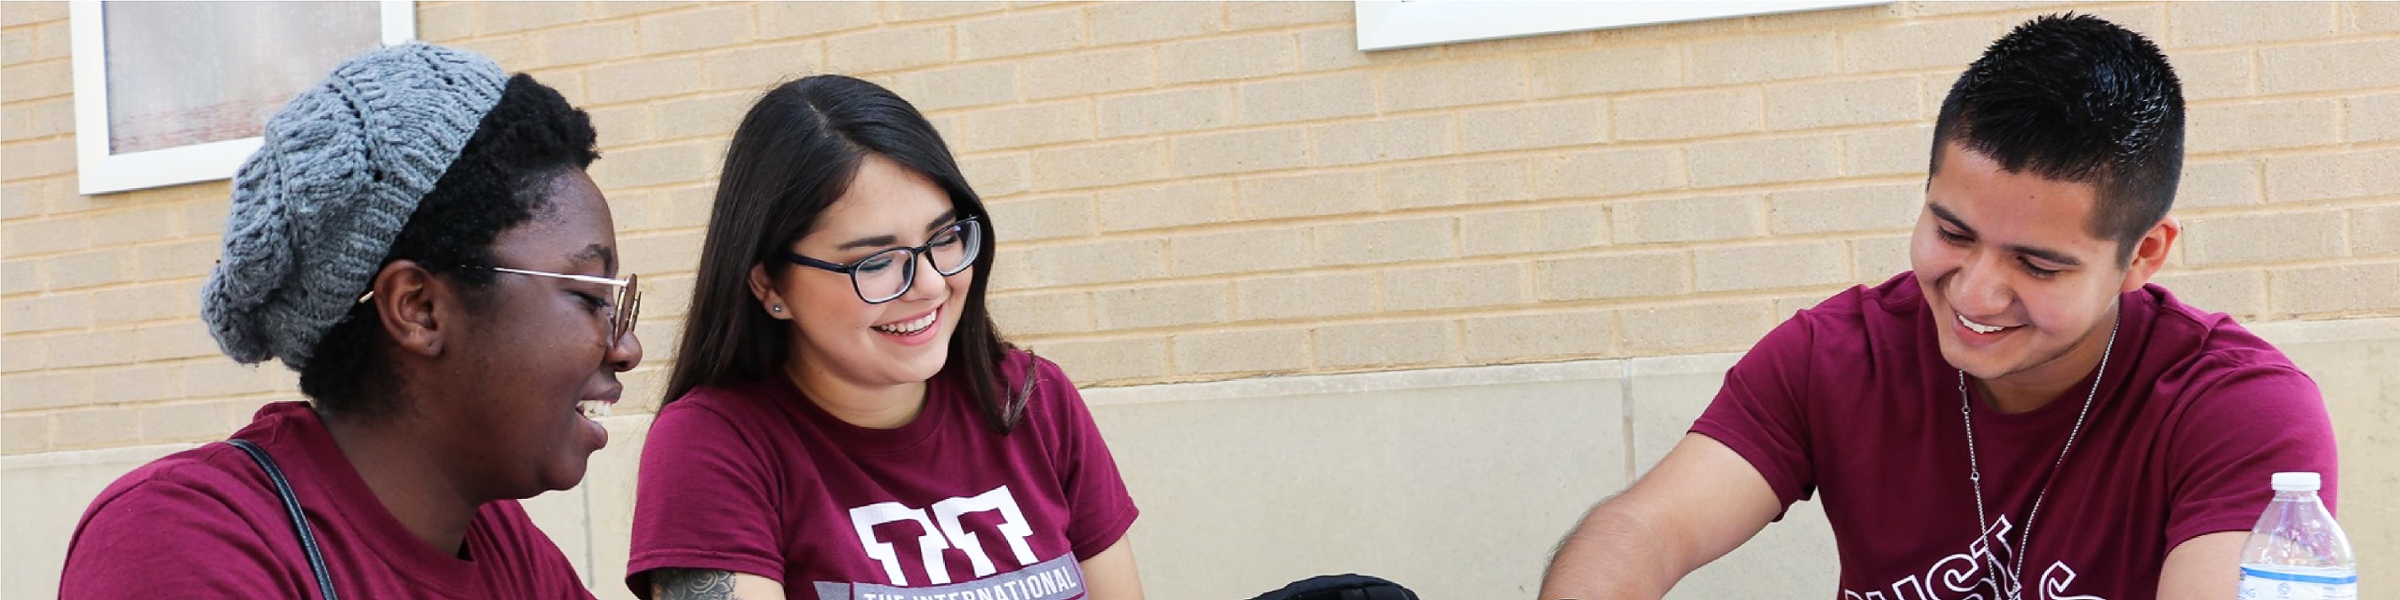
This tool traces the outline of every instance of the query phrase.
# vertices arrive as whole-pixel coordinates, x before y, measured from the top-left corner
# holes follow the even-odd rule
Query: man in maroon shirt
[[[1844,292],[1780,325],[1732,368],[1717,398],[1674,450],[1629,490],[1596,506],[1563,542],[1546,575],[1541,598],[1659,598],[1682,576],[1744,543],[1794,502],[1820,495],[1840,553],[1840,598],[1899,600],[1950,598],[2233,598],[2244,533],[2270,499],[2271,472],[2322,472],[2329,503],[2336,458],[2329,422],[2317,387],[2277,351],[2224,316],[2193,308],[2147,280],[2164,264],[2180,227],[2168,216],[2182,161],[2183,108],[2178,82],[2160,52],[2143,37],[2090,16],[2035,18],[1997,41],[1956,81],[1937,116],[1926,199],[1911,245],[1912,272]]]

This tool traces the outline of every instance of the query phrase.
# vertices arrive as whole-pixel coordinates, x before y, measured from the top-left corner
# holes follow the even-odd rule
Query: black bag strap
[[[315,577],[322,600],[338,600],[328,569],[296,496],[283,473],[271,457],[260,447],[250,441],[239,439],[228,439],[227,443],[244,451],[264,470],[271,480],[292,522]]]

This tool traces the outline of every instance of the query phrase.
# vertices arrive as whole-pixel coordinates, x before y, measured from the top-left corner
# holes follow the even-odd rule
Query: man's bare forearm
[[[1630,514],[1612,498],[1594,507],[1560,543],[1545,574],[1539,600],[1655,600],[1661,598],[1681,576],[1674,565],[1678,563],[1675,539]]]

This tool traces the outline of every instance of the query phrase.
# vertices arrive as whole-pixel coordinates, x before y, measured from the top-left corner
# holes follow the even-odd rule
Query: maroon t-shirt
[[[910,423],[894,429],[866,429],[839,420],[802,396],[786,378],[694,390],[661,410],[648,435],[641,465],[627,582],[638,596],[649,597],[648,571],[664,568],[711,569],[758,575],[782,583],[788,598],[998,598],[1036,600],[1083,598],[1080,563],[1118,542],[1138,514],[1081,396],[1055,364],[1039,360],[1036,384],[1021,425],[1005,436],[993,431],[972,398],[945,376],[929,381],[924,408]],[[1008,381],[1018,381],[1030,355],[1011,351],[1004,369]]]
[[[317,582],[288,515],[268,476],[243,450],[219,442],[170,455],[132,471],[102,491],[81,519],[69,550],[60,589],[61,600],[160,598],[318,598]],[[466,532],[464,558],[428,546],[387,511],[348,462],[316,414],[303,402],[282,402],[262,406],[251,423],[232,436],[259,444],[284,472],[306,514],[338,595],[345,598],[592,599],[568,560],[512,500],[483,504]]]
[[[2014,566],[2022,528],[2045,486],[2022,565],[2024,599],[2080,597],[2126,600],[2154,598],[2165,557],[2178,543],[2206,533],[2249,530],[2271,499],[2270,474],[2279,471],[2315,471],[2324,475],[2323,499],[2334,502],[2336,451],[2327,413],[2315,384],[2275,349],[2222,315],[2197,311],[2154,284],[2121,296],[2121,327],[2082,433],[2061,468],[2053,469],[2093,382],[2089,376],[2040,409],[2002,415],[1979,397],[1969,404],[1989,527],[1979,532],[1957,371],[1939,353],[1930,311],[1912,274],[1904,273],[1874,288],[1855,287],[1793,317],[1767,335],[1729,372],[1722,390],[1691,430],[1725,443],[1758,469],[1785,505],[1819,494],[1840,551],[1842,598],[1904,600],[1990,597],[1987,576],[2013,587],[2019,576],[1987,566],[1994,556]]]

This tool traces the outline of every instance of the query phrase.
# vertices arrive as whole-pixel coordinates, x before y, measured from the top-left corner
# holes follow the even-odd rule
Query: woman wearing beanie
[[[591,598],[570,564],[515,500],[576,485],[607,433],[578,408],[614,402],[622,389],[615,376],[639,363],[642,349],[630,331],[638,305],[633,277],[618,278],[612,216],[585,169],[597,156],[590,120],[553,90],[522,74],[510,77],[482,55],[407,43],[354,57],[269,119],[262,147],[237,173],[222,257],[203,290],[203,318],[226,354],[244,364],[276,359],[298,372],[307,401],[268,404],[229,441],[177,453],[137,469],[109,486],[85,512],[69,549],[61,598]]]
[[[666,398],[642,452],[627,585],[644,598],[969,598],[1129,600],[1142,597],[1134,562],[1123,536],[1138,514],[1085,404],[1059,367],[1006,345],[984,306],[997,228],[931,125],[911,105],[881,87],[848,77],[823,74],[780,85],[751,108],[730,142],[696,278],[693,302]]]

